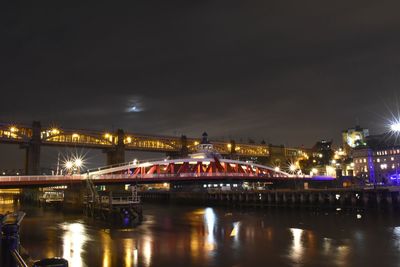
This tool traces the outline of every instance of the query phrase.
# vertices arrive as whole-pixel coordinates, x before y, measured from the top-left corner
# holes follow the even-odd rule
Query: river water
[[[72,267],[91,266],[109,267],[138,266],[230,266],[234,267],[245,266],[400,266],[400,216],[393,212],[369,213],[358,211],[330,210],[267,209],[234,209],[230,208],[161,204],[144,205],[144,222],[136,227],[113,226],[87,218],[78,213],[66,213],[62,209],[0,204],[0,213],[9,210],[21,209],[27,213],[21,227],[21,243],[34,259],[59,256],[67,259]]]

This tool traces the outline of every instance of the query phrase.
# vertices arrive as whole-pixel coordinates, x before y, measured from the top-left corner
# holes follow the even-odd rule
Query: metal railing
[[[17,265],[17,266],[22,267],[28,267],[27,263],[24,260],[17,250],[12,250],[11,253]]]
[[[83,180],[85,176],[81,175],[37,175],[35,176],[0,176],[0,184],[8,182],[22,182],[20,183],[27,182],[33,182],[37,181],[40,182],[47,181],[52,182],[50,181],[70,180]]]
[[[286,178],[291,179],[299,177],[290,177],[275,175],[276,176],[263,174],[229,173],[184,173],[172,174],[167,173],[163,174],[113,174],[99,175],[94,177],[93,180],[119,179],[128,179],[130,178],[135,179],[158,178],[165,178],[194,177],[192,178],[199,177],[248,177],[271,178]],[[303,177],[306,178],[308,177]]]

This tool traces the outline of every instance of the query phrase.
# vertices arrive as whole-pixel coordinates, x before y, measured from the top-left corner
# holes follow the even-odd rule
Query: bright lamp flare
[[[65,168],[67,169],[71,169],[73,167],[74,163],[72,161],[69,161],[65,162]]]
[[[391,131],[400,133],[400,121],[399,121],[392,123],[390,126]]]
[[[75,160],[75,166],[77,167],[81,167],[83,163],[82,159],[78,158],[76,159]]]
[[[297,168],[296,165],[292,164],[289,166],[289,170],[292,172],[296,171]]]

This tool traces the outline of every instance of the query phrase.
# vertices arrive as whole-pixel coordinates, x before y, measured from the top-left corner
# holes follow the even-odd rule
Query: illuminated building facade
[[[353,158],[355,175],[372,183],[395,184],[400,183],[400,144],[395,138],[387,135],[381,135],[377,136],[371,136],[371,138],[367,138],[368,145],[353,150]]]
[[[356,128],[350,128],[342,132],[342,136],[343,146],[344,152],[348,155],[350,155],[351,151],[356,147],[358,146],[362,146],[366,144],[366,139],[369,135],[369,130],[367,129],[362,128],[359,126],[354,127]]]

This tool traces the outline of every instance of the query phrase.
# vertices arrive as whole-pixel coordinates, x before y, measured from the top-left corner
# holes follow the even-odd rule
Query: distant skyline
[[[102,130],[121,128],[129,132],[169,135],[186,135],[194,138],[206,130],[212,138],[264,140],[269,143],[293,146],[312,146],[318,139],[333,139],[335,144],[339,144],[341,131],[359,124],[375,133],[383,132],[393,109],[398,109],[400,74],[400,17],[398,13],[400,2],[392,0],[369,2],[358,0],[322,2],[317,0],[303,1],[222,0],[218,1],[133,1],[117,5],[105,3],[81,3],[74,8],[70,2],[44,0],[28,4],[6,1],[0,11],[0,30],[2,37],[0,44],[0,121],[11,121],[30,124],[35,119],[43,123],[56,123],[63,127]],[[0,145],[0,162],[14,157],[15,151]]]

